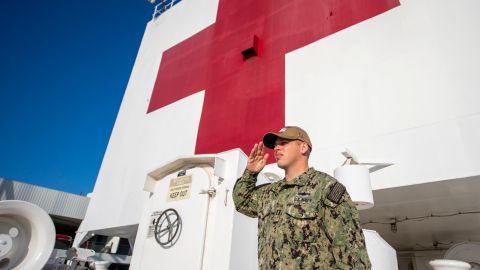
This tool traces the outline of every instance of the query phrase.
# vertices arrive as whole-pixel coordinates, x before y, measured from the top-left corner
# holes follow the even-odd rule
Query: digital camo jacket
[[[308,171],[289,182],[281,181],[256,187],[257,175],[246,170],[243,175],[238,179],[233,192],[233,198],[238,211],[250,217],[258,218],[258,257],[260,270],[273,269],[365,269],[371,268],[359,219],[359,214],[344,186],[328,175],[310,168]]]

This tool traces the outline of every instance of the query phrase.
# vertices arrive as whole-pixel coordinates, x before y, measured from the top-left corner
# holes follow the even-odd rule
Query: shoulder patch
[[[346,190],[345,186],[338,182],[336,182],[332,187],[330,191],[327,196],[327,199],[335,203],[336,204],[338,204],[342,198]]]

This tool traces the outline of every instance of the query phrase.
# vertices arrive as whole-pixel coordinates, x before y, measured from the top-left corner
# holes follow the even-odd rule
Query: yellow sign
[[[188,199],[190,196],[190,192],[192,184],[192,179],[191,175],[187,175],[189,176],[183,176],[176,178],[170,180],[169,190],[168,193],[167,198],[167,202],[180,200],[184,199]]]

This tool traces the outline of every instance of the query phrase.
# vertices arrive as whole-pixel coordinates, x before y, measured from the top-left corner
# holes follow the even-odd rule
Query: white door
[[[176,172],[169,175],[156,183],[155,191],[149,199],[147,206],[151,215],[149,229],[142,256],[140,269],[170,270],[185,269],[191,270],[202,269],[202,259],[204,247],[206,226],[208,214],[209,195],[204,192],[209,189],[212,180],[207,170],[213,171],[211,167],[205,168],[195,167],[183,173]]]

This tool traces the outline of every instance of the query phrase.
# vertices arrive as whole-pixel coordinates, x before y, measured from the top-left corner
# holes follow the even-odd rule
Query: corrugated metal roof
[[[88,197],[78,195],[46,188],[33,185],[17,181],[8,180],[0,177],[0,200],[20,200],[33,203],[44,209],[48,214],[82,220],[85,216],[89,201]]]

